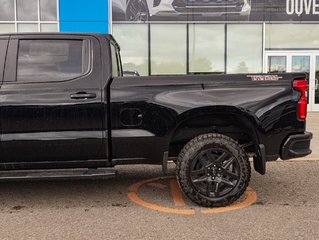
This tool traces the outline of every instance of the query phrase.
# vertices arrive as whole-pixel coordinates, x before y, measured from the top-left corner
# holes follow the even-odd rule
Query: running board
[[[117,170],[110,168],[105,169],[65,169],[43,170],[22,170],[0,171],[0,181],[18,181],[39,180],[63,180],[86,179],[103,179],[112,178],[117,175]]]

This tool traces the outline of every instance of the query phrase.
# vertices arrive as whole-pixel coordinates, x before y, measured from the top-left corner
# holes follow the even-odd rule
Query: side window
[[[46,82],[70,80],[81,76],[87,73],[90,67],[90,46],[88,40],[20,40],[19,43],[17,70],[17,82]]]
[[[2,82],[3,78],[2,80],[4,73],[4,67],[6,55],[7,47],[8,40],[0,40],[0,82]]]
[[[117,54],[117,60],[118,64],[119,76],[122,76],[123,74],[122,69],[122,65],[120,52],[118,49]]]
[[[120,74],[118,62],[118,57],[115,46],[112,43],[111,45],[111,49],[112,65],[112,76],[115,77],[120,76]]]

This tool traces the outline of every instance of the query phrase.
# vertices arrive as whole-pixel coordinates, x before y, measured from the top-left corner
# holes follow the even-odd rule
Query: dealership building
[[[89,32],[112,33],[120,44],[124,70],[131,71],[137,71],[141,75],[190,74],[274,73],[293,72],[307,72],[309,79],[309,111],[319,111],[319,91],[318,87],[319,71],[319,0],[187,0],[57,0],[0,0],[0,32]]]

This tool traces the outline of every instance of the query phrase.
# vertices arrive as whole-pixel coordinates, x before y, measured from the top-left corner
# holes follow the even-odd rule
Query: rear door
[[[35,37],[26,35],[17,37],[12,37],[9,44],[4,79],[0,94],[1,109],[2,151],[1,162],[51,162],[55,163],[61,161],[87,161],[91,159],[107,159],[106,145],[103,139],[103,127],[106,117],[101,94],[101,69],[99,41],[95,38],[90,36],[69,36],[65,37],[50,35],[45,36],[39,35]]]

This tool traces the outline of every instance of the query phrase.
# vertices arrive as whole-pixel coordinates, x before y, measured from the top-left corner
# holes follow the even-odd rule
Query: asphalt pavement
[[[319,161],[319,112],[317,113],[308,113],[307,120],[307,131],[309,131],[313,133],[313,138],[311,144],[311,148],[313,151],[313,153],[309,156],[307,156],[307,158],[318,159]]]
[[[218,213],[205,213],[206,209],[201,208],[193,204],[184,196],[176,192],[173,177],[144,181],[148,179],[159,178],[163,177],[160,166],[118,166],[119,177],[107,180],[20,182],[0,183],[0,239],[132,239],[272,239],[319,239],[319,158],[318,139],[316,133],[318,130],[319,114],[309,114],[308,130],[315,132],[312,147],[315,151],[310,157],[299,160],[271,162],[267,164],[267,172],[265,176],[261,176],[253,171],[250,187],[250,192],[255,194],[256,199],[245,196],[232,207],[223,209]],[[172,162],[169,166],[169,175],[174,177],[174,165]],[[130,194],[135,191],[139,198],[139,202],[134,201]],[[135,183],[141,183],[137,190]]]

